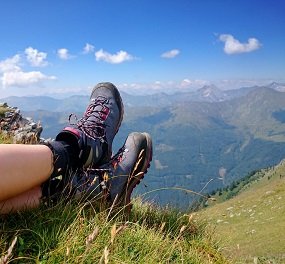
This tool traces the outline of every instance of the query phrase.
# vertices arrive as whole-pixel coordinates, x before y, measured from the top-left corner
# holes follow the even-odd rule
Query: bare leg
[[[0,214],[6,214],[20,210],[31,209],[39,206],[42,195],[41,187],[39,186],[32,189],[17,196],[11,198],[4,201],[0,201]]]
[[[53,170],[53,155],[49,147],[42,145],[32,145],[10,144],[0,144],[0,202],[28,191],[40,185],[48,179]]]

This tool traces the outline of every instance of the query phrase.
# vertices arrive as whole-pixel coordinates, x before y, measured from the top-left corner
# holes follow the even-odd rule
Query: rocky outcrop
[[[35,144],[41,142],[40,136],[43,129],[40,122],[36,123],[29,117],[23,117],[20,111],[17,107],[11,107],[6,104],[8,103],[0,103],[0,130],[3,134],[7,134],[9,136],[13,138],[13,143],[24,143]]]

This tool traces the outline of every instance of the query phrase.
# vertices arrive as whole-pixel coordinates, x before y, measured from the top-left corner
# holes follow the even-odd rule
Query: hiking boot
[[[74,147],[79,155],[79,168],[82,164],[85,167],[103,164],[110,160],[112,153],[112,142],[121,124],[123,117],[123,105],[121,97],[116,87],[111,83],[105,82],[107,83],[100,83],[95,86],[90,97],[90,102],[83,116],[74,127],[65,127],[56,137],[56,141],[62,141],[66,142]]]
[[[84,172],[78,173],[74,178],[72,183],[73,195],[76,191],[78,196],[85,200],[94,201],[103,199],[107,206],[111,205],[117,207],[125,206],[129,209],[131,195],[134,188],[139,184],[150,165],[152,157],[152,141],[150,135],[147,133],[132,132],[127,138],[123,146],[116,155],[114,155],[110,161],[96,169],[91,168]]]

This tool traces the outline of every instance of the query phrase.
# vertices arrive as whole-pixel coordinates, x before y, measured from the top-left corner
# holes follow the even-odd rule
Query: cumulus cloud
[[[88,43],[87,42],[83,49],[83,53],[86,54],[88,54],[94,52],[95,48],[94,46]]]
[[[20,55],[18,54],[17,54],[10,58],[8,58],[2,61],[0,61],[0,72],[2,73],[10,71],[16,71],[20,70],[19,64],[21,59]]]
[[[22,87],[38,83],[44,80],[53,80],[57,78],[54,76],[47,76],[42,73],[38,71],[22,72],[24,71],[12,71],[10,72],[5,72],[1,78],[3,87],[6,88],[12,86]]]
[[[228,34],[222,34],[219,36],[219,40],[225,43],[224,48],[224,52],[227,54],[237,54],[242,53],[251,52],[260,48],[261,47],[261,43],[255,38],[249,38],[247,43],[242,43],[238,40],[233,37],[232,35]]]
[[[134,58],[133,56],[129,54],[125,51],[121,50],[115,54],[111,54],[107,52],[102,49],[98,50],[100,51],[95,52],[95,55],[96,61],[104,61],[113,64],[119,64],[124,62],[127,61],[133,60]]]
[[[48,76],[44,74],[39,71],[34,71],[26,72],[22,69],[21,64],[21,55],[17,54],[0,62],[0,80],[3,88],[13,87],[11,86],[23,87],[28,86],[32,84],[38,84],[45,80],[53,80],[57,78],[54,76]],[[44,61],[38,60],[42,62]]]
[[[170,59],[168,58],[173,58],[177,56],[180,52],[178,49],[173,49],[169,51],[167,51],[162,54],[161,55],[162,58],[166,58]]]
[[[40,67],[42,67],[48,65],[48,64],[47,60],[46,62],[47,54],[48,53],[40,52],[38,50],[31,47],[29,47],[25,49],[26,58],[28,62],[29,62],[31,66]]]
[[[60,59],[67,60],[71,58],[71,54],[70,56],[68,49],[64,48],[59,49],[57,50],[57,54]]]

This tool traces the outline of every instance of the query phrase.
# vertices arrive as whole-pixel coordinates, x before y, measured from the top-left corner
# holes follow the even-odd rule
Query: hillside
[[[197,213],[200,216],[208,218],[211,223],[216,225],[215,233],[217,237],[225,246],[223,251],[229,256],[237,260],[237,263],[253,263],[254,259],[258,258],[259,262],[254,263],[285,263],[285,235],[285,163],[285,159],[281,163],[274,167],[262,170],[253,175],[256,180],[251,182],[243,187],[239,194],[233,198],[221,203],[213,202],[209,208]]]

